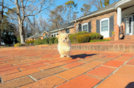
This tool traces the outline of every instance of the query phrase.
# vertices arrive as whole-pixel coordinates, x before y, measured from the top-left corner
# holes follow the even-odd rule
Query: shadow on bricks
[[[82,58],[82,59],[87,57],[97,55],[95,54],[81,54],[77,55],[72,55],[72,57],[71,55],[72,59]]]
[[[134,82],[132,82],[128,84],[125,88],[134,88]]]

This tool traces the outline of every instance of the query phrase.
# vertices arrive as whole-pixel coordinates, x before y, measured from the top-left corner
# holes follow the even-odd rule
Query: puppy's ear
[[[58,36],[60,35],[56,35],[56,38],[60,37]]]

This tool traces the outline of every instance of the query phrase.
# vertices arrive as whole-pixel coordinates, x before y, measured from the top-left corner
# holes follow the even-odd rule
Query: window
[[[70,32],[69,29],[66,29],[66,33],[69,33]]]
[[[108,31],[109,27],[109,23],[108,25],[109,21],[109,19],[107,18],[105,18],[101,20],[101,30],[102,32],[107,31]]]
[[[88,23],[84,23],[83,25],[82,23],[82,31],[84,31],[88,32]]]
[[[47,33],[44,37],[44,39],[49,37],[49,35]]]
[[[53,34],[52,32],[51,37],[56,37],[57,34],[58,36],[58,32],[54,33]]]

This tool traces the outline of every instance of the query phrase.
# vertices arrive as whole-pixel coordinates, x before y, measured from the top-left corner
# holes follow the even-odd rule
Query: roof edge
[[[113,8],[109,8],[109,9],[98,12],[90,15],[85,16],[81,18],[79,18],[75,20],[69,21],[72,22],[76,22],[76,21],[84,19],[92,16],[97,15],[101,13],[103,13],[113,10],[115,10],[114,7]]]
[[[119,2],[115,4],[114,8],[116,9],[122,5],[132,0],[123,0],[119,1]]]

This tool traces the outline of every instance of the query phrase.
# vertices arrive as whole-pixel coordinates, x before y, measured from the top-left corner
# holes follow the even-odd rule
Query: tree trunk
[[[1,44],[1,28],[0,30],[0,46]]]
[[[19,30],[20,38],[21,42],[20,40],[21,44],[25,44],[24,35],[23,31],[23,27],[22,22],[19,26]]]

